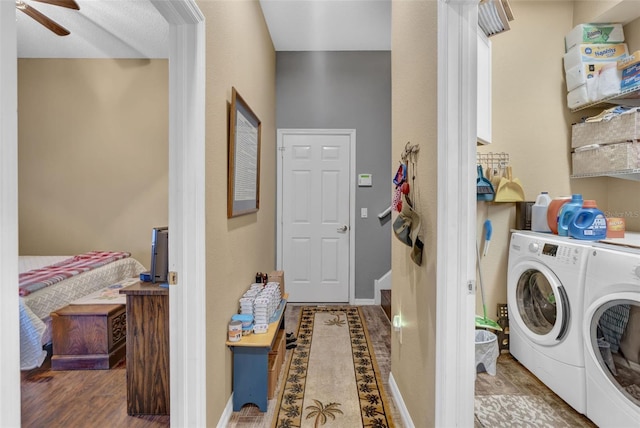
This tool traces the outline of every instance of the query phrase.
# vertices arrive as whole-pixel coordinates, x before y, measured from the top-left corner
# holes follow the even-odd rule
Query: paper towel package
[[[596,77],[602,68],[609,64],[617,65],[617,62],[593,62],[591,63],[584,63],[577,65],[565,73],[567,89],[567,91],[573,90],[579,86],[586,84],[588,79]]]
[[[569,108],[576,108],[588,103],[592,101],[591,97],[590,97],[587,89],[589,85],[585,84],[578,87],[567,94],[567,104]],[[593,78],[589,80],[594,80]]]
[[[622,25],[618,23],[588,23],[578,25],[571,30],[565,37],[565,50],[567,51],[577,44],[588,43],[592,44],[597,43],[617,43],[624,42],[624,35]]]
[[[604,62],[611,62],[616,61],[628,55],[628,49],[626,43],[620,43],[616,44],[580,44],[573,47],[564,55],[564,65],[565,73],[574,67],[583,63]]]
[[[621,90],[621,73],[617,68],[617,63],[609,63],[599,71],[597,79],[597,92],[595,100],[599,100],[611,96],[619,94]]]

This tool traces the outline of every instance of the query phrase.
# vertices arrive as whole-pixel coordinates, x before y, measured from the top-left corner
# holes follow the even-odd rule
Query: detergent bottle
[[[568,196],[563,196],[552,199],[548,207],[547,212],[547,222],[550,229],[553,234],[558,234],[558,218],[559,212],[563,205],[572,199]]]
[[[571,200],[564,204],[560,210],[558,216],[558,236],[568,236],[568,232],[569,226],[571,222],[577,211],[581,209],[583,204],[583,199],[581,194],[573,194]]]
[[[548,192],[541,192],[537,197],[535,202],[532,207],[531,218],[531,230],[537,232],[551,233],[547,220],[547,212],[551,199]]]
[[[569,230],[569,235],[575,239],[588,240],[601,240],[606,238],[607,232],[607,223],[603,212],[597,208],[596,202],[593,200],[585,200],[582,208],[577,211],[570,223]]]

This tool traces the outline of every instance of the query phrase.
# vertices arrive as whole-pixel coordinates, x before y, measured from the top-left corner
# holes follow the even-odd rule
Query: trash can
[[[496,376],[496,363],[499,353],[499,349],[497,341],[497,336],[492,332],[485,330],[475,330],[475,356],[476,372],[481,372],[485,371],[491,375]]]

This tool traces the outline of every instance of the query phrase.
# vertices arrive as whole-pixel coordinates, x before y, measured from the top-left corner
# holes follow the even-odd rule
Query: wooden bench
[[[53,351],[51,366],[53,370],[107,369],[111,368],[125,357],[126,351],[126,306],[121,304],[71,304],[51,313]]]
[[[288,296],[285,292],[279,306],[274,315],[275,320],[270,323],[266,334],[252,334],[248,336],[243,336],[239,342],[226,341],[226,345],[233,351],[233,412],[240,411],[244,405],[249,403],[257,405],[261,412],[266,412],[268,407],[268,400],[274,396],[280,368],[284,359],[284,318],[284,314]]]

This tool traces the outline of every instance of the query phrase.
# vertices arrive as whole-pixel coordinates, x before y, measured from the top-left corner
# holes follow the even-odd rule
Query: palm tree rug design
[[[271,428],[312,427],[337,427],[344,428],[371,427],[375,428],[394,427],[379,371],[362,312],[359,307],[318,306],[314,307],[301,307],[297,338],[297,346],[290,355]]]

